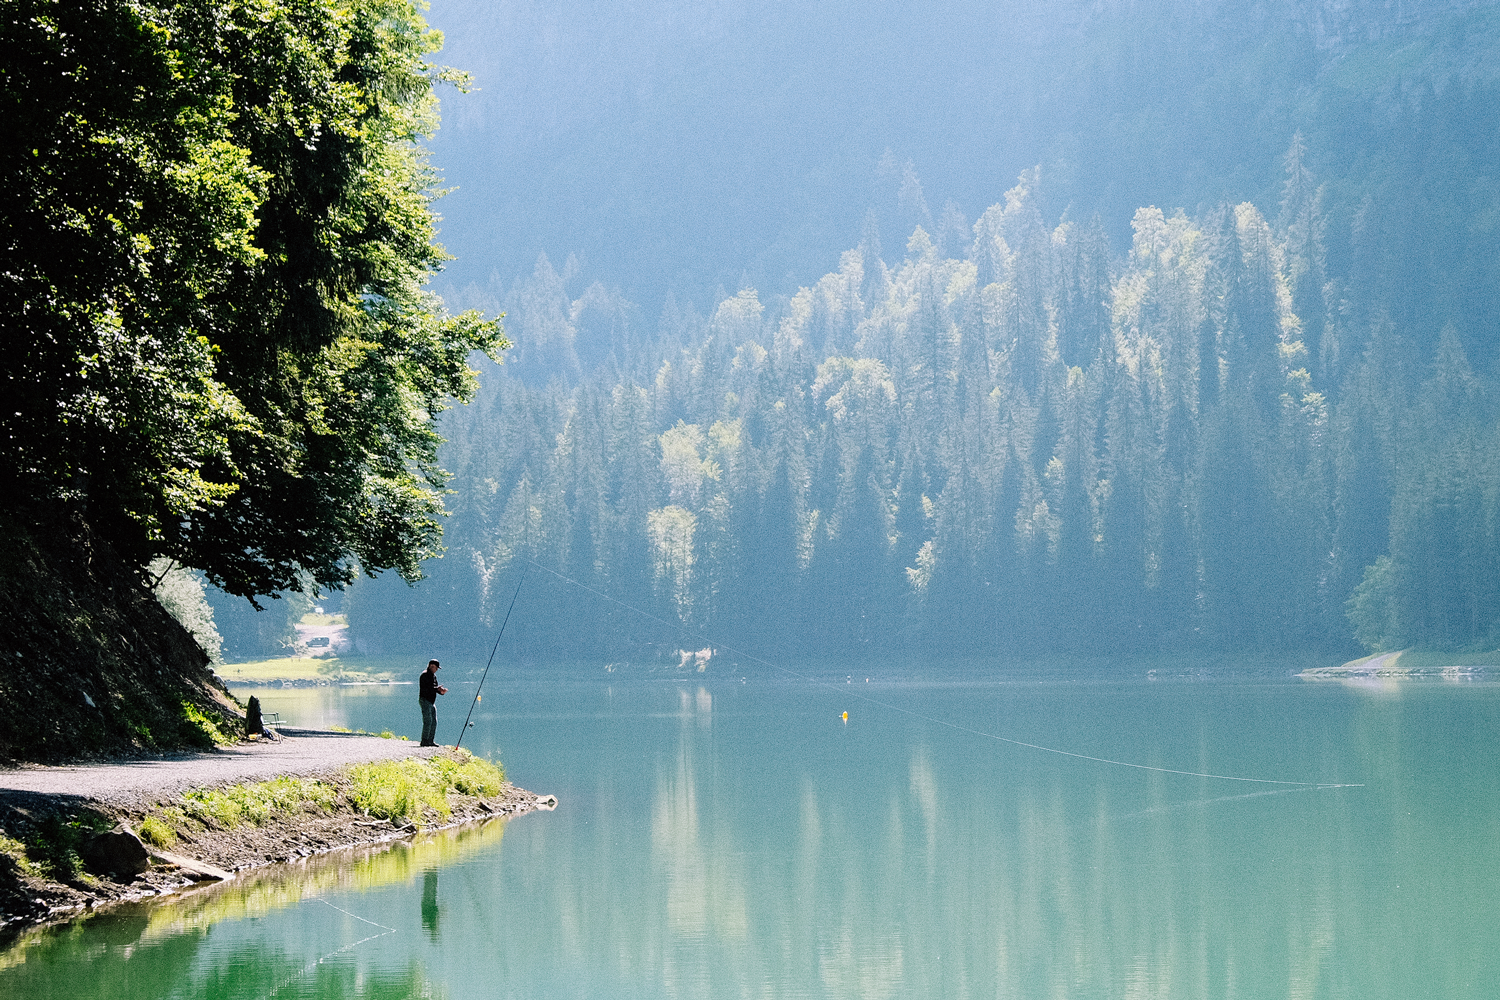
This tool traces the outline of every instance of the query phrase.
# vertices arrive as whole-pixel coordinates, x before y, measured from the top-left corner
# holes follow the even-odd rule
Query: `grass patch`
[[[358,765],[351,769],[352,788],[350,797],[356,808],[369,815],[393,820],[418,818],[425,808],[431,808],[445,819],[452,814],[446,800],[446,789],[438,771],[420,759],[409,758],[399,761]]]
[[[45,877],[46,873],[43,868],[31,859],[28,854],[26,845],[20,841],[0,833],[0,854],[9,857],[23,874],[30,877],[39,878]]]
[[[90,881],[80,857],[81,849],[96,834],[110,828],[111,820],[104,815],[85,810],[77,813],[50,813],[34,819],[24,831],[15,831],[24,835],[24,841],[0,833],[0,852],[12,858],[24,873],[33,877],[69,882]]]
[[[327,665],[338,661],[306,657],[286,657],[281,658],[238,663],[229,663],[216,668],[217,675],[227,683],[268,683],[281,680],[316,680],[327,675],[321,669]]]
[[[333,626],[347,626],[347,618],[343,615],[322,614],[310,612],[302,617],[299,623],[303,625],[324,627]]]
[[[185,700],[181,703],[184,732],[191,742],[206,746],[223,746],[238,743],[237,739],[224,733],[220,728],[217,720],[207,715],[191,702]]]
[[[446,794],[451,790],[475,796],[498,794],[505,780],[502,767],[461,750],[438,754],[429,760],[414,758],[397,761],[358,765],[351,769],[352,788],[350,798],[356,808],[372,816],[394,820],[417,820],[425,809],[430,808],[444,819],[451,815]]]
[[[262,825],[276,812],[289,812],[310,806],[325,812],[333,807],[336,796],[335,790],[325,782],[293,777],[282,777],[263,782],[239,784],[220,789],[190,791],[184,794],[182,810],[185,815],[206,825],[210,823],[230,828],[247,823]]]
[[[176,842],[178,836],[176,830],[159,815],[151,815],[145,818],[140,825],[139,832],[141,839],[159,848],[167,848]]]
[[[270,684],[282,681],[298,681],[339,680],[357,682],[382,682],[394,680],[414,680],[422,666],[407,658],[388,657],[338,656],[330,654],[316,657],[293,656],[228,664],[216,667],[216,674],[228,684]]]
[[[460,749],[434,756],[429,762],[440,771],[448,785],[464,794],[478,797],[497,795],[504,785],[504,772],[501,766]]]

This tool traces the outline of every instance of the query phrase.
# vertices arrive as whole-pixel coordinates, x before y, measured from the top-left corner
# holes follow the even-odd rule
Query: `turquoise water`
[[[1426,683],[1364,687],[1281,678],[993,676],[981,681],[850,677],[834,685],[697,674],[668,678],[572,671],[492,675],[466,746],[501,758],[514,782],[560,798],[559,809],[378,852],[274,870],[169,904],[124,910],[25,938],[0,956],[0,995],[11,997],[542,997],[1490,998],[1500,993],[1500,787],[1500,685]],[[416,733],[415,687],[258,691],[266,708],[294,722]],[[1051,754],[975,735],[966,728],[1111,760],[1237,777],[1363,785],[1326,788],[1193,777]],[[438,738],[452,743],[469,696],[451,676]]]

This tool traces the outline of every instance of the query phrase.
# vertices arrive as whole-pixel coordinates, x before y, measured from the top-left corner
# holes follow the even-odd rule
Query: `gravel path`
[[[26,792],[53,795],[73,795],[116,805],[165,799],[188,789],[263,780],[285,775],[310,776],[329,772],[345,765],[434,754],[435,749],[396,739],[282,727],[280,742],[259,741],[205,753],[178,754],[157,758],[107,764],[55,766],[27,765],[13,769],[0,769],[0,792]]]

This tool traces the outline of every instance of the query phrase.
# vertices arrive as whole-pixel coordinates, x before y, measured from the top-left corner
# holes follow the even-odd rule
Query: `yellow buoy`
[[[842,713],[842,719],[845,724],[847,724],[848,718],[848,712],[846,711]]]

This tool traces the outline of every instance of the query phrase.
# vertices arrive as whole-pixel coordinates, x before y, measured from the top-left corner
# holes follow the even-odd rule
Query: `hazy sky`
[[[1249,20],[1205,49],[1203,25],[1173,12],[1203,4],[987,3],[983,4],[679,2],[536,3],[434,0],[429,21],[447,34],[441,61],[473,72],[479,90],[465,96],[446,89],[435,160],[458,190],[441,202],[444,243],[459,257],[439,284],[454,286],[529,273],[540,251],[560,267],[569,253],[580,255],[582,277],[618,287],[653,317],[669,287],[706,309],[716,285],[733,292],[743,278],[773,295],[817,279],[858,241],[869,209],[878,215],[884,256],[895,260],[916,222],[941,230],[946,205],[951,229],[999,200],[1021,170],[1041,163],[1052,214],[1101,212],[1111,232],[1124,239],[1136,205],[1202,193],[1206,179],[1240,197],[1257,196],[1277,166],[1257,148],[1284,149],[1291,132],[1278,127],[1253,136],[1222,109],[1195,118],[1192,94],[1208,81],[1233,96],[1236,80],[1212,81],[1226,55],[1258,42]],[[1258,149],[1244,168],[1224,169],[1248,145]],[[909,161],[922,189],[919,203],[905,168]],[[1120,80],[1134,81],[1128,102],[1117,92]]]

